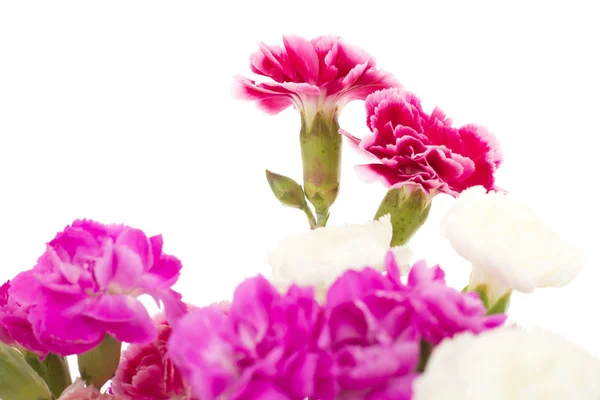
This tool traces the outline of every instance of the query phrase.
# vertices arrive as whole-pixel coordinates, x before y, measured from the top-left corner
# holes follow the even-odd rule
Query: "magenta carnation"
[[[179,294],[170,289],[178,278],[181,265],[179,260],[162,252],[162,236],[148,237],[140,230],[120,225],[105,225],[87,220],[77,220],[51,241],[33,269],[19,274],[12,282],[8,295],[23,307],[28,307],[28,319],[38,340],[51,352],[63,355],[78,354],[94,348],[108,333],[120,341],[134,343],[148,343],[157,339],[157,331],[152,320],[142,303],[137,300],[138,295],[146,294],[163,303],[167,316],[174,319],[182,315],[185,309]]]
[[[373,91],[399,85],[391,74],[376,69],[374,59],[361,49],[348,45],[339,38],[334,36],[318,37],[309,41],[297,36],[283,36],[284,47],[270,46],[260,43],[260,50],[251,56],[250,68],[254,73],[270,78],[275,82],[267,83],[259,83],[243,77],[237,76],[236,90],[240,98],[256,101],[259,107],[269,113],[276,114],[292,105],[312,116],[318,109],[332,112],[339,111],[350,101],[358,99],[363,100]]]
[[[467,188],[480,185],[489,190],[495,189],[494,173],[501,163],[501,155],[498,144],[494,136],[484,128],[476,125],[466,125],[459,128],[453,127],[451,121],[437,107],[430,116],[422,110],[420,101],[415,95],[398,88],[393,88],[372,93],[366,100],[367,124],[372,133],[361,140],[343,131],[353,144],[378,160],[379,162],[358,166],[359,172],[368,180],[379,180],[389,187],[419,187],[431,194],[441,192],[455,196]]]
[[[33,327],[29,319],[29,312],[33,306],[23,306],[17,302],[8,293],[11,286],[10,280],[0,287],[0,341],[10,345],[17,343],[24,348],[41,356],[45,356],[48,352],[47,348],[38,340],[33,331]]]
[[[174,398],[181,400],[191,400],[190,388],[185,384],[182,375],[167,355],[167,342],[171,334],[172,328],[163,314],[159,314],[154,320],[158,331],[158,339],[150,344],[132,344],[124,351],[118,368],[111,384],[111,392],[138,400],[168,400]]]
[[[400,271],[395,261],[393,253],[389,252],[385,260],[386,274],[382,276],[380,272],[368,267],[360,271],[349,270],[337,279],[327,292],[327,307],[331,309],[330,323],[337,321],[335,317],[339,310],[344,310],[342,316],[358,315],[360,319],[340,318],[341,322],[366,323],[367,332],[377,332],[378,336],[395,340],[399,338],[414,339],[424,339],[433,344],[461,332],[467,331],[477,333],[502,325],[507,317],[503,314],[486,316],[486,308],[477,293],[463,293],[446,285],[443,271],[438,265],[429,269],[424,261],[417,262],[410,270],[406,285],[400,281]],[[333,325],[333,338],[337,331],[347,332],[346,328]]]
[[[194,311],[181,319],[174,329],[169,344],[169,354],[192,386],[194,396],[204,400],[224,399],[233,400],[303,400],[308,397],[324,400],[334,400],[336,395],[330,356],[317,346],[324,316],[321,308],[315,300],[311,289],[301,289],[293,285],[285,295],[280,295],[276,289],[261,276],[245,281],[237,287],[229,312],[225,314],[222,307],[216,305]]]
[[[386,276],[371,268],[344,273],[328,290],[326,306],[329,310],[328,327],[342,394],[355,398],[380,399],[411,399],[412,383],[419,356],[419,349],[421,338],[435,345],[443,339],[464,331],[479,332],[501,325],[505,319],[505,315],[485,316],[486,310],[478,295],[461,293],[445,285],[443,271],[437,266],[429,269],[423,261],[412,266],[407,285],[400,281],[400,271],[391,252],[386,257]]]

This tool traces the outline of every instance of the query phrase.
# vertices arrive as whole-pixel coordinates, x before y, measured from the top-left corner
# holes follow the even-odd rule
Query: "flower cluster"
[[[223,298],[206,307],[193,306],[174,289],[183,265],[176,257],[163,253],[163,239],[128,226],[77,220],[53,237],[33,267],[0,285],[0,395],[1,399],[78,400],[299,400],[561,399],[596,400],[600,398],[600,360],[563,338],[540,329],[527,330],[506,321],[512,291],[528,293],[539,287],[561,287],[574,280],[584,265],[579,251],[554,232],[531,208],[498,189],[494,174],[503,159],[495,136],[479,125],[454,126],[439,108],[426,112],[417,96],[403,89],[392,74],[377,69],[373,57],[335,37],[319,37],[310,41],[296,36],[283,36],[284,47],[262,45],[251,57],[251,71],[273,80],[262,84],[237,75],[234,86],[237,96],[252,102],[274,115],[293,105],[301,115],[300,141],[303,169],[303,186],[286,176],[266,170],[268,184],[280,204],[303,211],[312,230],[288,236],[267,252],[272,276],[258,276],[241,281],[231,299]],[[356,167],[363,177],[382,182],[389,188],[370,222],[327,227],[331,208],[339,193],[343,135],[354,148],[368,155],[373,162]],[[439,265],[429,267],[425,258],[413,263],[409,240],[427,220],[436,195],[448,195],[455,199],[441,222],[442,233],[457,253],[472,264],[470,283],[461,291],[449,286]],[[338,118],[346,103],[364,99],[369,133],[361,139],[339,128]],[[151,297],[163,310],[152,318],[139,297]],[[76,355],[80,378],[74,381],[65,356]],[[215,283],[197,282],[199,289]]]
[[[412,267],[406,285],[400,281],[400,270],[391,251],[385,261],[386,275],[370,267],[345,272],[330,286],[323,306],[316,301],[312,290],[293,285],[283,295],[263,277],[248,279],[237,288],[229,312],[213,306],[195,311],[184,317],[174,330],[169,347],[173,360],[190,382],[195,396],[208,400],[223,397],[230,399],[271,398],[292,399],[324,399],[368,397],[410,399],[411,386],[419,360],[422,340],[435,346],[443,339],[465,331],[476,333],[502,325],[505,315],[485,316],[486,310],[477,295],[461,293],[445,285],[443,271],[438,267],[429,268],[421,262]]]

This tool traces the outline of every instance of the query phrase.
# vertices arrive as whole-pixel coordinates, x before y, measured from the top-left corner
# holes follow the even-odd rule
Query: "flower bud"
[[[0,398],[8,400],[50,400],[52,396],[49,389],[41,377],[32,369],[18,350],[0,342]]]
[[[421,188],[408,188],[404,187],[390,189],[385,196],[380,205],[374,218],[377,219],[386,214],[390,214],[393,230],[393,234],[390,246],[393,247],[406,244],[408,241],[424,223],[428,217],[431,205],[431,198]]]
[[[306,116],[302,114],[302,125],[300,135],[300,142],[303,165],[304,189],[307,199],[314,205],[316,213],[326,219],[330,207],[336,199],[339,191],[340,179],[342,137],[339,133],[339,125],[337,119],[337,113],[333,112],[328,116],[322,111],[318,111],[311,121],[305,121]]]
[[[78,355],[78,364],[81,377],[86,383],[91,384],[100,389],[109,380],[114,376],[120,360],[121,352],[121,342],[109,335],[106,335],[104,340],[95,348],[87,352]]]
[[[266,177],[270,187],[275,196],[284,206],[302,209],[306,206],[306,201],[302,187],[292,179],[288,177],[274,173],[266,169]]]

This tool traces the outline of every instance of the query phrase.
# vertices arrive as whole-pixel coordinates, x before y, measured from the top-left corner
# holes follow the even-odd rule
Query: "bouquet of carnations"
[[[240,76],[235,77],[234,95],[255,102],[261,110],[274,115],[292,106],[300,113],[300,151],[303,169],[303,182],[267,170],[265,178],[279,203],[302,211],[309,221],[306,231],[281,241],[267,253],[273,275],[252,277],[239,283],[233,295],[205,307],[188,304],[173,288],[183,267],[179,259],[163,252],[163,239],[128,226],[77,219],[54,237],[31,269],[18,274],[0,288],[0,396],[1,400],[86,399],[186,400],[359,400],[600,399],[600,361],[563,337],[541,329],[524,328],[506,321],[512,291],[529,293],[540,287],[561,287],[572,281],[584,265],[579,251],[553,232],[532,209],[496,186],[494,175],[503,160],[496,138],[480,125],[457,126],[438,108],[426,112],[418,96],[404,89],[392,75],[376,68],[373,57],[335,37],[321,37],[311,40],[285,35],[282,46],[262,45],[250,58],[251,72],[271,79],[262,83]],[[356,168],[364,179],[379,181],[389,189],[368,223],[343,226],[326,226],[340,189],[342,150],[346,143],[369,158],[367,163]],[[456,198],[442,221],[441,233],[461,257],[472,263],[470,281],[458,289],[447,285],[442,267],[413,260],[407,243],[423,224],[438,194]],[[354,100],[365,101],[369,134],[360,138],[339,127],[338,118],[345,105]],[[143,295],[153,298],[163,311],[153,318],[139,299]],[[76,356],[80,376],[73,382],[66,356]]]

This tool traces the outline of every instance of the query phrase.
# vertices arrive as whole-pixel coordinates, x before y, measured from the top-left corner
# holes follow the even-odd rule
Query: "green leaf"
[[[72,384],[72,381],[69,367],[65,357],[50,353],[41,361],[38,355],[21,348],[20,350],[23,355],[25,360],[38,374],[45,381],[55,398],[58,398],[66,388]]]
[[[487,309],[489,309],[489,302],[490,302],[488,286],[484,284],[481,284],[472,289],[468,291],[477,293],[482,301],[486,308]]]
[[[36,372],[25,360],[23,354],[16,349],[0,342],[0,398],[6,400],[48,400],[52,399],[52,395],[48,387],[42,378]]]
[[[511,291],[509,291],[499,299],[492,307],[487,310],[489,311],[485,314],[487,315],[491,315],[500,314],[506,313],[509,307],[510,303],[510,301]]]

